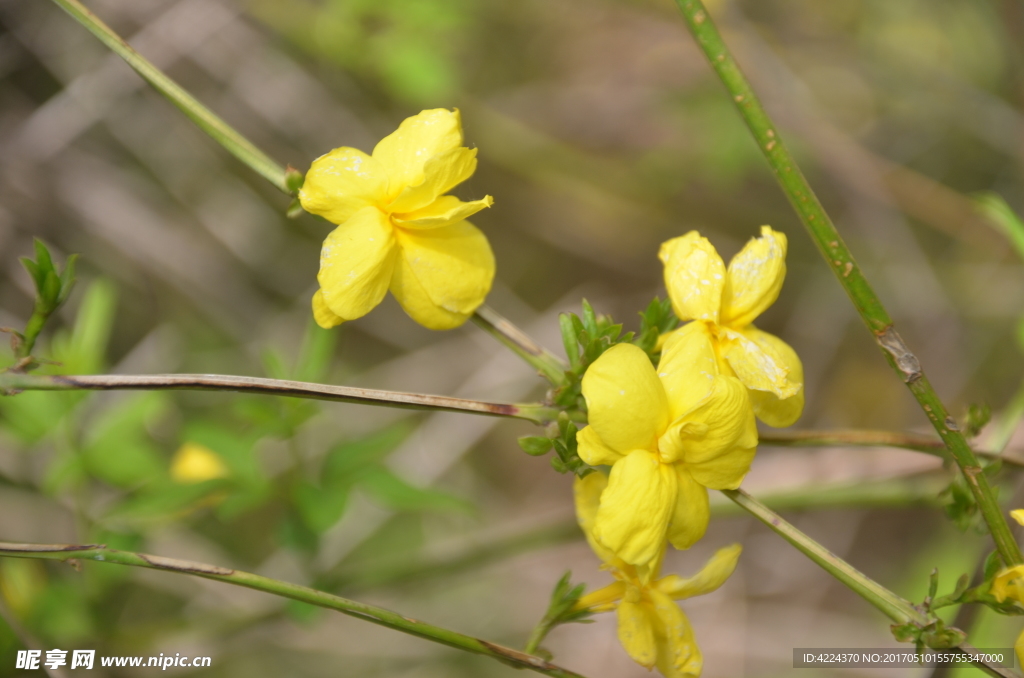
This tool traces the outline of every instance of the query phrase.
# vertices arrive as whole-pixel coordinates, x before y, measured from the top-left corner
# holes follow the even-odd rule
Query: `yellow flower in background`
[[[582,392],[587,402],[589,425],[577,432],[578,454],[587,464],[612,466],[607,486],[603,491],[592,528],[596,541],[629,565],[648,566],[663,552],[666,538],[677,548],[687,548],[702,537],[709,521],[708,489],[736,489],[748,471],[757,446],[757,430],[746,388],[734,377],[720,373],[712,344],[707,341],[679,343],[679,349],[664,353],[657,373],[644,350],[630,344],[619,344],[609,349],[589,367],[582,381]]]
[[[594,535],[599,499],[608,482],[607,477],[598,472],[576,480],[575,491],[578,520],[591,546],[615,579],[615,583],[581,597],[575,607],[599,612],[617,610],[619,640],[632,659],[649,669],[655,667],[667,678],[699,677],[702,667],[702,656],[687,617],[674,601],[709,593],[720,587],[734,571],[741,549],[739,543],[719,550],[696,576],[684,578],[675,575],[659,578],[661,554],[651,566],[638,568],[623,561],[601,545]]]
[[[191,442],[187,442],[181,446],[172,459],[170,470],[171,477],[174,481],[185,484],[197,483],[229,476],[229,470],[217,454],[205,446]]]
[[[760,238],[753,239],[732,259],[727,269],[714,247],[695,231],[663,243],[659,255],[664,265],[665,283],[675,312],[681,321],[694,321],[670,335],[663,344],[665,352],[672,352],[683,341],[712,341],[723,373],[735,375],[749,391],[756,416],[767,424],[776,427],[789,426],[799,418],[804,405],[802,364],[793,349],[777,337],[756,328],[751,322],[777,299],[785,277],[787,240],[784,234],[763,225]]]
[[[467,203],[445,193],[469,178],[477,168],[476,150],[464,147],[459,111],[436,109],[424,111],[403,121],[398,130],[380,141],[370,155],[353,148],[341,147],[313,161],[298,197],[304,209],[339,225],[323,242],[318,279],[320,287],[312,299],[314,317],[321,327],[328,328],[361,317],[378,305],[389,289],[412,319],[430,329],[449,329],[462,325],[483,302],[491,286],[496,266],[487,238],[465,219],[494,203],[490,196]]]

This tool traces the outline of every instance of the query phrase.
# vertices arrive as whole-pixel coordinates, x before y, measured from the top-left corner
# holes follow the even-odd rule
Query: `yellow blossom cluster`
[[[617,582],[581,598],[576,608],[618,613],[620,639],[632,659],[671,678],[700,675],[702,659],[687,618],[674,601],[716,590],[732,573],[741,550],[737,544],[720,550],[698,575],[687,579],[659,574],[668,543],[685,550],[703,537],[709,522],[708,489],[737,489],[750,467],[757,447],[756,417],[772,426],[788,426],[798,418],[803,408],[802,367],[796,353],[784,342],[751,324],[777,298],[785,276],[786,237],[764,226],[760,237],[750,241],[727,266],[707,239],[694,231],[662,244],[660,255],[671,304],[684,326],[660,338],[661,359],[656,369],[645,351],[628,342],[612,346],[587,369],[581,384],[590,423],[577,433],[578,455],[591,466],[611,468],[576,480],[577,512],[587,539]],[[349,147],[337,148],[313,162],[298,196],[303,208],[338,225],[324,242],[313,309],[315,319],[325,329],[362,316],[379,304],[389,289],[413,320],[433,330],[460,326],[482,304],[494,277],[494,258],[486,238],[466,218],[493,204],[490,196],[466,203],[447,193],[476,171],[476,150],[464,147],[459,113],[436,108],[407,119],[368,154]],[[186,482],[223,474],[215,459],[191,449],[178,454],[176,476]]]
[[[1013,602],[1019,607],[1024,608],[1024,564],[1006,568],[999,572],[993,580],[989,592],[995,598],[997,602],[1002,603],[1008,600]],[[1022,631],[1015,643],[1014,648],[1019,662],[1024,666],[1024,631]],[[1019,524],[1024,525],[1024,509],[1017,509],[1010,512],[1011,517]]]
[[[708,489],[737,489],[751,466],[758,440],[755,417],[772,426],[789,426],[798,418],[803,408],[802,365],[793,349],[776,337],[756,328],[751,322],[777,299],[785,274],[786,237],[764,226],[760,238],[752,239],[727,267],[712,245],[695,231],[662,244],[660,253],[672,307],[684,325],[661,339],[661,358],[656,369],[645,352],[630,343],[613,346],[590,366],[581,382],[590,424],[577,433],[578,455],[591,466],[610,466],[610,474],[592,473],[576,483],[578,517],[592,547],[618,581],[581,599],[579,605],[597,612],[617,608],[620,640],[633,660],[670,678],[700,675],[702,661],[688,621],[673,600],[706,593],[720,586],[733,570],[740,550],[738,545],[719,551],[696,578],[659,577],[667,543],[684,550],[703,537],[709,522]]]

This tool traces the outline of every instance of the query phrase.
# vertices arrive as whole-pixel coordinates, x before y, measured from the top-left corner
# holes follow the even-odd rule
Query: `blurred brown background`
[[[669,0],[95,0],[88,5],[135,47],[275,158],[299,168],[336,145],[368,150],[406,116],[431,107],[461,108],[468,144],[479,147],[479,172],[455,192],[468,199],[491,193],[497,204],[474,219],[492,241],[499,269],[489,304],[560,353],[556,314],[578,310],[582,298],[636,330],[638,311],[663,290],[656,252],[661,241],[700,228],[727,259],[766,223],[790,236],[789,274],[780,299],[758,324],[789,342],[804,360],[808,406],[798,427],[926,430],[926,420],[886,364],[802,229]],[[84,397],[29,394],[0,411],[0,540],[98,542],[225,565],[325,588],[495,641],[520,647],[563,571],[595,587],[608,580],[572,528],[571,480],[518,450],[514,437],[534,433],[526,423],[335,405],[308,408],[224,395],[177,394],[148,401],[121,393]],[[331,359],[321,378],[336,383],[514,401],[542,397],[540,380],[471,324],[450,333],[430,333],[409,320],[393,300],[326,337],[308,329],[320,243],[332,226],[313,216],[285,219],[286,199],[206,137],[56,5],[38,0],[0,0],[0,326],[21,326],[31,311],[31,280],[17,262],[42,237],[58,256],[80,252],[79,288],[48,333],[85,352],[71,331],[95,280],[93,366],[114,371],[289,374],[305,340]],[[710,9],[850,246],[953,413],[985,401],[998,413],[1018,389],[1023,371],[1016,327],[1024,306],[1024,269],[1002,236],[974,211],[970,193],[993,190],[1024,211],[1024,5],[1017,1],[717,0]],[[513,676],[513,669],[363,623],[228,586],[169,574],[1,562],[0,676],[14,675],[12,653],[22,646],[96,648],[100,654],[199,654],[213,657],[209,676]],[[789,676],[792,647],[895,647],[886,620],[750,518],[718,518],[698,547],[672,556],[665,569],[692,574],[716,548],[739,539],[746,549],[738,572],[719,593],[684,603],[705,654],[705,676]],[[896,480],[893,498],[785,514],[810,534],[905,597],[922,600],[931,567],[939,566],[944,590],[988,552],[985,538],[958,530],[943,516],[934,495],[949,478],[935,458],[890,449],[783,450],[764,447],[745,486],[757,494]],[[592,625],[560,627],[545,644],[562,664],[593,677],[646,675],[618,646],[612,614]],[[166,475],[174,451],[195,440],[227,459],[232,474],[222,482],[184,489]],[[1020,623],[981,615],[972,637],[978,647],[1010,646]],[[336,471],[339,443],[373,457],[364,468]],[[804,671],[800,675],[929,675],[928,670]]]

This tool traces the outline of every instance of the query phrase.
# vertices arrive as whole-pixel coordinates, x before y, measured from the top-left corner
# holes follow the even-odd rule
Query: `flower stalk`
[[[568,368],[564,361],[537,343],[520,329],[493,309],[485,304],[478,308],[471,319],[479,327],[496,338],[537,370],[554,386],[562,386],[568,383],[565,372]]]
[[[191,95],[135,50],[99,18],[77,0],[52,0],[120,57],[144,79],[176,106],[202,130],[242,162],[286,194],[292,194],[285,169]]]
[[[495,403],[434,395],[399,392],[244,376],[189,374],[143,375],[34,375],[9,372],[0,374],[0,394],[12,395],[23,390],[65,391],[70,390],[162,390],[229,391],[411,409],[460,412],[492,416],[519,418],[538,423],[544,423],[554,420],[558,413],[557,409],[537,404],[519,404]]]
[[[882,350],[887,360],[912,392],[966,478],[1003,561],[1007,565],[1024,564],[1024,558],[997,503],[992,489],[969,445],[926,377],[917,358],[907,347],[895,329],[891,318],[864,275],[786,146],[773,123],[726,45],[701,0],[677,0],[689,30],[729,93],[741,116],[767,160],[780,185],[800,219]]]
[[[68,561],[73,560],[91,560],[192,575],[257,590],[340,612],[353,617],[461,650],[490,657],[507,664],[557,678],[583,678],[578,674],[558,666],[539,657],[419,621],[382,608],[354,601],[310,588],[245,572],[213,565],[107,548],[103,545],[23,544],[0,542],[0,556]]]

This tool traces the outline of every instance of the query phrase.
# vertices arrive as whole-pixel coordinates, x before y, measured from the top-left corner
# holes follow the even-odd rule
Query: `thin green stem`
[[[37,375],[9,372],[0,374],[0,394],[12,395],[24,390],[62,391],[67,390],[164,390],[231,391],[412,409],[436,410],[518,418],[544,424],[557,418],[557,409],[538,404],[518,404],[494,403],[450,397],[272,379],[240,376],[188,374],[154,375]]]
[[[507,664],[557,678],[582,678],[580,675],[550,663],[542,658],[419,621],[382,608],[357,602],[310,588],[219,566],[106,548],[102,545],[49,545],[0,543],[0,556],[57,560],[91,560],[172,572],[191,575],[257,590],[334,610],[353,617],[468,652],[488,656]]]
[[[192,96],[136,51],[124,40],[77,0],[52,0],[92,33],[110,49],[126,61],[135,71],[183,112],[201,129],[237,158],[286,194],[291,194],[286,175],[286,170]]]
[[[482,304],[472,317],[473,322],[479,327],[493,336],[535,368],[554,386],[567,385],[567,380],[565,373],[568,368],[565,362],[541,346],[521,330],[490,307]]]
[[[969,445],[926,377],[917,358],[907,347],[895,329],[891,318],[867,280],[807,181],[723,40],[701,0],[677,0],[688,27],[716,73],[726,87],[743,119],[769,163],[781,187],[831,269],[845,290],[889,362],[914,395],[965,476],[1005,565],[1024,564],[1020,548],[1014,539],[989,483]]]
[[[909,602],[870,578],[786,521],[776,513],[743,490],[722,490],[723,494],[767,526],[807,556],[834,577],[874,606],[899,625],[910,623],[923,627],[931,622],[927,615]],[[995,676],[1014,676],[1015,674],[1001,667],[981,662],[971,662],[976,666]],[[967,651],[972,647],[965,642],[961,644],[960,649]]]
[[[724,495],[757,518],[816,563],[834,577],[885,614],[897,624],[913,622],[925,625],[929,622],[926,616],[907,601],[868,577],[786,521],[776,513],[741,489],[721,491]]]
[[[879,430],[829,430],[811,431],[782,431],[759,435],[759,444],[767,446],[792,447],[833,447],[840,446],[863,447],[893,447],[921,452],[945,459],[949,458],[948,450],[942,440],[931,436]],[[994,460],[999,458],[1005,463],[1024,468],[1024,459],[1018,456],[1009,456],[1004,454],[1006,441],[998,433],[993,436],[992,448],[988,450],[973,450],[978,457]],[[1019,408],[1021,408],[1013,422],[1014,428],[1024,413],[1024,395]],[[1012,413],[1009,406],[1003,416],[1007,417]]]
[[[49,315],[41,312],[37,305],[26,325],[21,341],[18,346],[14,356],[18,358],[24,358],[31,355],[34,346],[37,339],[48,319]]]

